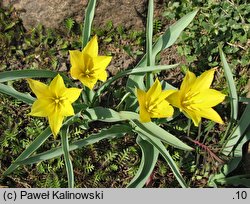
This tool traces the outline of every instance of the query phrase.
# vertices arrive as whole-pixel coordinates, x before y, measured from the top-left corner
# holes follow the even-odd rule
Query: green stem
[[[66,168],[68,180],[68,186],[69,188],[73,188],[74,186],[74,176],[73,167],[72,163],[70,159],[69,149],[68,134],[68,126],[63,126],[62,129],[62,135],[61,133],[62,139],[62,146],[64,157]]]
[[[89,0],[87,8],[86,8],[84,21],[82,33],[82,48],[83,50],[85,46],[86,46],[88,42],[90,37],[92,24],[95,12],[96,0]]]
[[[190,135],[191,123],[191,119],[188,119],[188,123],[187,132],[187,137],[191,136]]]
[[[153,66],[155,62],[154,62],[152,50],[153,42],[152,43],[153,35],[153,16],[154,6],[154,2],[153,0],[149,0],[148,3],[148,10],[147,19],[146,36],[146,49],[147,53],[146,54],[147,62],[147,66]],[[146,88],[149,89],[151,85],[151,81],[153,81],[153,78],[152,73],[146,73]]]
[[[155,63],[153,57],[153,28],[154,10],[154,2],[153,0],[149,0],[148,3],[148,11],[147,20],[146,37],[146,48],[147,52],[146,54],[147,62],[147,66],[153,66]],[[146,87],[148,90],[153,82],[153,76],[151,72],[147,73],[146,74]]]

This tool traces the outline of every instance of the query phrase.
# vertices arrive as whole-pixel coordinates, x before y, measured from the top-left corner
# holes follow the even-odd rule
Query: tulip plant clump
[[[191,71],[187,71],[180,87],[166,86],[168,83],[159,79],[156,73],[165,70],[177,68],[178,64],[168,65],[155,65],[155,56],[173,44],[181,33],[190,23],[196,15],[198,10],[189,13],[167,29],[154,44],[152,43],[153,29],[153,0],[149,0],[146,33],[146,54],[133,69],[123,71],[114,76],[109,78],[106,69],[113,57],[109,56],[99,56],[98,51],[98,36],[91,37],[91,27],[94,16],[96,1],[91,0],[86,9],[82,35],[82,50],[69,50],[70,64],[71,64],[70,73],[57,73],[47,70],[25,70],[4,72],[0,73],[0,91],[31,105],[30,117],[46,117],[49,125],[9,167],[3,175],[11,174],[18,166],[36,163],[64,155],[69,187],[74,187],[74,174],[72,162],[70,156],[70,151],[76,150],[104,139],[111,139],[129,134],[136,136],[136,140],[142,151],[141,163],[135,176],[127,187],[143,187],[153,171],[160,153],[168,164],[181,187],[188,187],[187,183],[180,172],[179,168],[174,161],[164,143],[187,152],[194,149],[188,145],[162,127],[165,123],[176,118],[175,113],[185,115],[188,123],[189,119],[196,127],[202,122],[202,118],[208,119],[216,123],[223,124],[223,120],[213,107],[224,101],[226,95],[210,87],[213,81],[216,69],[212,68],[196,77]],[[118,111],[98,105],[102,94],[115,81],[124,76],[128,76],[126,87],[127,94],[121,99],[121,103],[125,103],[125,110]],[[77,118],[89,122],[100,121],[114,124],[108,129],[103,129],[97,134],[90,135],[86,138],[69,142],[69,129]],[[9,80],[25,79],[36,98],[13,89],[3,83]],[[52,134],[54,138],[61,138],[61,146],[52,149],[38,154],[33,154]],[[44,83],[35,78],[52,78],[50,84]],[[220,53],[224,63],[223,67],[227,70],[227,64],[221,49]]]

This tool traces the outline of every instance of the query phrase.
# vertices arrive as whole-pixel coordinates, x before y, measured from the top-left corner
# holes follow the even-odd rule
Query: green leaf
[[[165,130],[154,123],[153,122],[145,123],[140,123],[140,122],[135,120],[134,122],[135,124],[146,132],[153,137],[157,138],[166,143],[176,148],[181,149],[187,151],[191,151],[194,149],[184,143],[176,137],[170,133]]]
[[[233,157],[221,168],[221,172],[217,174],[210,177],[208,184],[210,186],[216,187],[217,182],[218,183],[223,184],[229,184],[227,185],[233,184],[231,185],[237,184],[246,185],[246,179],[243,178],[243,180],[232,177],[227,177],[230,173],[234,171],[239,165],[242,159],[243,153],[243,145],[250,140],[250,129],[248,125],[248,129],[247,131],[243,136],[238,145],[234,145],[232,146],[236,149],[233,152]],[[238,134],[239,133],[238,131],[240,130],[237,130]]]
[[[155,65],[154,64],[154,60],[152,52],[153,36],[153,22],[154,6],[154,2],[153,0],[149,0],[148,3],[148,11],[147,18],[146,35],[146,52],[147,66]]]
[[[89,0],[88,3],[88,5],[86,9],[85,14],[84,23],[82,33],[82,49],[86,46],[90,38],[92,24],[95,12],[96,0]]]
[[[142,151],[142,156],[140,165],[138,170],[136,174],[127,187],[130,188],[140,188],[144,186],[147,180],[151,174],[154,168],[158,158],[159,152],[153,145],[145,140],[142,139],[138,136],[136,140],[137,143],[140,147]]]
[[[97,98],[101,93],[103,91],[111,85],[111,83],[112,83],[118,79],[127,75],[136,74],[144,73],[148,72],[157,71],[167,70],[172,68],[176,68],[179,64],[174,64],[172,65],[159,65],[151,67],[149,66],[141,67],[136,69],[126,70],[119,73],[114,76],[102,84],[103,85],[99,88],[94,97],[94,100],[98,99]],[[133,87],[133,91],[135,88],[137,83],[139,83],[138,81]],[[144,88],[143,89],[144,91]]]
[[[85,104],[81,103],[76,103],[72,104],[72,105],[74,109],[74,112],[77,113],[81,111],[85,110],[89,107]]]
[[[133,120],[133,123],[138,127],[149,134],[151,137],[160,139],[162,141],[176,148],[188,151],[190,151],[194,149],[190,147],[184,143],[176,137],[165,130],[154,123],[153,122],[143,123],[139,122],[139,116],[137,113],[126,111],[122,111],[118,113],[122,116],[120,117],[129,120]]]
[[[250,175],[248,174],[243,175],[239,175],[228,177],[226,177],[221,174],[222,175],[216,175],[210,179],[208,185],[212,187],[217,187],[217,184],[223,185],[234,186],[241,186],[250,187]]]
[[[189,13],[184,16],[179,20],[168,28],[166,32],[161,36],[160,36],[156,42],[153,47],[153,53],[154,57],[161,51],[171,46],[175,43],[177,39],[180,35],[183,30],[190,24],[196,15],[198,11],[199,10],[195,10],[195,11]],[[141,63],[143,62],[142,60]]]
[[[128,133],[132,131],[131,127],[127,125],[114,125],[110,128],[101,130],[100,133],[90,135],[88,138],[82,139],[72,142],[73,143],[69,145],[69,151],[71,151],[82,148],[82,147],[93,144],[105,139],[111,139],[121,137]],[[37,154],[28,158],[22,160],[18,160],[17,164],[23,165],[36,163],[50,159],[61,156],[63,154],[62,147],[57,147],[42,153]]]
[[[180,173],[178,166],[177,166],[169,153],[165,147],[160,140],[154,137],[153,137],[149,134],[139,127],[136,127],[135,130],[135,132],[139,134],[142,138],[142,139],[146,140],[152,144],[155,148],[157,148],[160,153],[164,158],[165,159],[172,170],[177,180],[182,187],[185,188],[187,187],[187,185],[185,181]]]
[[[231,153],[234,155],[237,155],[242,152],[242,151],[241,147],[237,146],[242,139],[250,125],[249,117],[250,113],[250,104],[248,104],[243,113],[236,127],[229,137],[230,138],[226,144],[222,152],[223,154],[228,155]]]
[[[246,123],[248,122],[249,123],[250,106],[248,103],[248,109],[245,110],[242,117],[244,116],[245,120],[248,116],[248,121],[246,120],[241,123],[242,124],[242,129],[239,127],[241,127],[240,125],[238,126],[237,127],[233,133],[232,140],[229,141],[223,153],[225,154],[231,151],[233,158],[228,161],[227,164],[224,165],[222,171],[224,175],[227,175],[237,168],[240,163],[241,159],[242,161],[243,151],[243,145],[250,140],[250,125]],[[228,152],[225,151],[228,150]],[[247,112],[248,110],[248,114]]]
[[[199,11],[197,10],[194,11],[184,16],[174,24],[169,27],[165,32],[163,35],[161,35],[153,46],[152,56],[153,60],[159,52],[162,51],[167,48],[174,44],[177,39],[180,35],[183,30],[189,25],[197,13]],[[134,88],[137,87],[143,90],[144,89],[143,85],[142,81],[143,83],[144,74],[141,74],[136,76],[134,75],[129,76],[126,87],[132,94],[134,92]],[[144,55],[144,56],[137,65],[134,69],[137,69],[137,67],[141,67],[146,65],[146,55]],[[129,108],[130,107],[134,104],[134,98],[128,98],[127,103]],[[133,107],[132,110],[134,110]]]
[[[22,79],[31,78],[54,78],[58,73],[53,71],[47,70],[16,70],[12,71],[8,71],[2,72],[0,74],[0,83],[9,81]],[[64,80],[65,81],[69,83],[74,86],[76,85],[65,75],[61,73],[60,74]]]
[[[164,142],[175,147],[180,149],[190,151],[194,149],[190,147],[173,135],[169,133],[159,126],[152,122],[146,123],[141,123],[137,120],[139,120],[139,116],[137,113],[126,111],[117,112],[111,109],[100,107],[95,107],[97,108],[88,109],[84,112],[90,121],[94,121],[97,120],[107,122],[115,122],[127,120],[133,120],[133,124],[134,123],[145,131],[150,134],[154,137],[158,138]]]
[[[158,53],[171,46],[175,43],[177,39],[180,35],[183,30],[190,24],[196,15],[198,11],[199,10],[195,10],[195,11],[189,13],[184,16],[175,23],[173,25],[169,26],[167,30],[164,33],[164,34],[159,37],[156,42],[153,46],[153,51],[152,53],[154,57],[155,59],[155,57]],[[146,56],[144,56],[138,64],[137,66],[145,66],[146,62]]]
[[[4,29],[5,32],[9,30],[15,26],[15,25],[19,23],[19,21],[14,21],[12,22],[9,23],[11,24],[7,24],[7,25]],[[1,20],[2,20],[2,19],[1,18]]]
[[[239,97],[239,102],[248,103],[250,103],[250,98],[244,97]]]
[[[155,59],[153,55],[152,44],[153,46],[153,20],[154,6],[154,2],[153,0],[149,0],[148,3],[148,13],[147,18],[146,35],[146,56],[147,66],[153,66],[155,63]],[[146,87],[148,90],[153,82],[153,77],[152,73],[146,73]]]
[[[5,176],[11,173],[20,165],[16,163],[17,161],[18,162],[29,157],[34,151],[42,145],[51,134],[51,131],[49,127],[47,127],[32,143],[28,148],[21,153],[15,161],[16,162],[12,163],[8,169],[4,172],[3,176]]]
[[[74,186],[74,174],[73,167],[72,163],[70,159],[69,149],[68,134],[68,126],[63,126],[61,131],[62,149],[64,157],[67,174],[68,180],[68,188],[73,188]]]
[[[50,127],[47,127],[29,146],[27,149],[22,152],[14,162],[14,163],[11,164],[9,168],[5,171],[3,175],[5,176],[9,174],[15,170],[19,165],[18,162],[27,158],[41,146],[47,139],[51,134],[51,130]],[[77,114],[68,119],[68,120],[64,122],[64,125],[66,125],[72,121],[75,117],[79,117],[81,115]]]
[[[27,93],[22,93],[14,89],[13,87],[5,85],[1,83],[0,84],[0,92],[13,97],[24,102],[28,104],[34,104],[32,103],[36,100],[32,96]]]
[[[5,82],[13,80],[23,79],[28,78],[34,78],[38,77],[43,78],[52,78],[56,76],[57,74],[58,73],[48,70],[15,70],[13,71],[9,71],[1,72],[0,75],[0,82]]]
[[[90,121],[96,121],[96,120],[108,122],[114,122],[126,120],[120,117],[119,113],[111,109],[107,108],[100,107],[96,107],[94,108],[90,108],[85,110],[84,113],[87,116]]]
[[[222,144],[225,144],[225,140],[228,136],[228,135],[231,131],[232,126],[235,120],[236,121],[237,121],[238,115],[238,96],[236,86],[234,82],[233,75],[231,70],[228,64],[224,54],[220,46],[219,47],[220,57],[221,59],[225,74],[227,82],[229,89],[230,103],[231,109],[229,125],[228,124],[227,130],[226,130],[222,140],[221,141]],[[224,147],[224,145],[222,148],[223,151]],[[230,140],[230,136],[228,139]]]

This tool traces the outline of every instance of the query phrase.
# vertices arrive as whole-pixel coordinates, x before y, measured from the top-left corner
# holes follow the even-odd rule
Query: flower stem
[[[68,134],[68,126],[63,126],[62,129],[61,140],[62,138],[62,147],[64,155],[64,157],[66,168],[68,180],[68,186],[69,188],[73,188],[74,186],[74,176],[73,167],[72,163],[70,159],[69,149]]]
[[[153,37],[153,18],[154,6],[154,2],[153,0],[149,0],[148,3],[148,12],[147,19],[146,36],[146,52],[147,62],[147,66],[154,66],[155,62],[154,61],[152,52],[153,48],[152,49],[153,43],[152,41]],[[146,73],[146,88],[149,89],[153,80],[153,76],[152,73]]]

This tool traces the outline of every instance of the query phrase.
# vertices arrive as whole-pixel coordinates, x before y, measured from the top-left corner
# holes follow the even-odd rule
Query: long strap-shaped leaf
[[[32,104],[35,100],[36,99],[32,97],[32,96],[27,93],[22,93],[14,89],[14,88],[0,83],[0,92],[7,95],[11,96],[28,104]]]
[[[231,138],[230,133],[233,125],[236,120],[237,122],[238,114],[238,103],[239,101],[236,86],[234,81],[232,72],[228,64],[224,53],[221,47],[219,45],[219,51],[221,60],[226,78],[227,83],[229,88],[230,104],[231,108],[230,116],[230,120],[226,130],[222,139],[220,142],[222,145],[222,151],[223,151],[227,143],[225,140],[229,141]]]
[[[229,155],[231,152],[234,156],[235,152],[235,148],[236,148],[238,143],[242,140],[243,136],[249,127],[250,125],[249,119],[250,111],[250,104],[248,104],[243,113],[236,127],[232,133],[231,134],[229,139],[224,148],[222,153],[226,155]]]
[[[188,145],[184,143],[176,137],[165,130],[154,123],[153,122],[145,123],[140,123],[139,120],[139,115],[136,113],[127,111],[123,111],[117,112],[111,109],[100,107],[97,107],[85,110],[86,117],[87,115],[90,121],[93,121],[98,120],[106,122],[117,122],[127,120],[133,120],[135,124],[141,128],[145,131],[164,142],[177,148],[188,151],[190,151],[194,149],[188,146]]]
[[[5,171],[3,175],[5,176],[13,172],[19,165],[19,164],[15,163],[17,162],[27,158],[37,149],[42,145],[51,134],[51,130],[48,126],[32,143],[27,149],[22,152],[15,161],[14,163],[11,164],[9,168]]]
[[[243,145],[250,140],[250,124],[249,120],[250,108],[250,104],[249,102],[243,113],[236,127],[233,131],[230,136],[230,141],[229,139],[225,146],[222,153],[226,155],[230,155],[231,153],[232,158],[225,164],[221,170],[221,173],[217,174],[212,177],[211,178],[209,184],[212,186],[216,186],[216,183],[224,183],[222,182],[228,179],[229,181],[231,177],[227,178],[228,175],[236,169],[239,165],[242,159],[243,153]]]
[[[9,81],[22,79],[31,78],[54,78],[58,73],[53,71],[47,70],[12,70],[14,71],[10,71],[0,72],[0,83],[1,83]],[[60,73],[60,74],[64,80],[72,85],[74,85],[70,79],[67,76],[62,73]]]
[[[8,81],[21,79],[28,78],[37,78],[35,77],[46,78],[54,77],[58,74],[57,73],[49,70],[12,70],[14,71],[9,71],[1,72],[0,75],[0,82],[6,82]]]
[[[147,180],[151,174],[154,168],[158,158],[159,152],[152,144],[145,140],[141,139],[140,135],[139,137],[138,135],[136,141],[140,147],[142,151],[142,156],[140,165],[138,170],[136,174],[127,187],[130,188],[140,188],[144,186]]]
[[[69,151],[72,151],[98,142],[105,139],[109,139],[118,138],[123,136],[128,133],[132,132],[132,128],[128,125],[115,125],[110,128],[101,130],[100,133],[90,135],[88,138],[82,139],[72,142],[69,146]],[[18,161],[17,164],[22,165],[24,165],[36,163],[54,158],[61,156],[63,153],[61,145],[60,147],[54,148],[50,150],[40,153],[25,159],[21,160]]]
[[[153,46],[152,56],[153,60],[159,52],[162,51],[167,48],[174,44],[177,39],[180,35],[183,30],[189,25],[194,18],[198,11],[199,10],[194,10],[196,11],[191,12],[184,16],[174,24],[169,27],[165,32],[163,35],[161,35]],[[135,76],[136,75],[130,75],[128,79],[126,87],[129,92],[134,93],[134,89],[135,87],[139,88],[143,90],[144,89],[143,82],[144,74],[143,74]],[[134,69],[137,69],[137,67],[141,67],[146,65],[146,56],[148,55],[144,55],[144,56],[137,65]],[[129,97],[127,101],[128,105],[126,106],[130,107],[134,103],[134,99]]]
[[[155,59],[153,55],[153,48],[152,50],[153,42],[153,22],[154,6],[154,2],[153,0],[149,0],[148,3],[148,11],[147,18],[146,35],[146,65],[149,66],[154,66],[155,64]],[[153,74],[148,72],[146,74],[146,89],[149,89],[150,87],[153,83]]]
[[[250,174],[246,174],[244,175],[240,175],[232,176],[227,178],[223,178],[216,180],[216,182],[222,184],[220,185],[235,186],[244,186],[248,188],[250,188]]]
[[[95,12],[96,0],[89,0],[88,5],[86,9],[84,21],[82,33],[82,49],[86,46],[89,40],[91,32],[92,24]]]
[[[68,186],[69,188],[73,188],[74,186],[74,176],[73,167],[72,163],[70,159],[69,149],[68,134],[68,126],[63,126],[61,132],[62,145],[62,149],[64,157],[67,174],[68,180]]]
[[[229,88],[229,92],[231,108],[231,118],[235,120],[237,120],[238,116],[238,96],[236,86],[234,81],[232,72],[228,64],[224,53],[220,46],[219,48],[220,56],[223,67],[225,74],[227,82]]]
[[[154,137],[159,139],[164,142],[179,149],[190,151],[194,149],[184,143],[176,137],[159,126],[152,122],[144,123],[139,122],[139,116],[137,113],[126,111],[122,111],[120,112],[119,113],[122,119],[123,118],[124,118],[128,120],[132,120],[135,125]]]
[[[188,187],[185,181],[180,173],[179,169],[173,160],[171,156],[165,147],[160,140],[149,134],[139,127],[138,126],[134,128],[135,132],[139,134],[142,138],[142,139],[146,140],[152,144],[155,148],[157,148],[160,153],[164,158],[165,159],[172,170],[174,174],[180,185],[184,188]]]
[[[19,164],[15,163],[22,160],[23,160],[27,158],[41,146],[51,134],[51,130],[48,126],[34,141],[30,144],[28,148],[21,153],[15,161],[15,162],[11,164],[9,168],[5,171],[3,175],[5,176],[9,174],[15,170],[19,165]],[[65,125],[75,118],[80,116],[77,114],[68,119],[64,124]]]
[[[102,85],[95,94],[94,99],[95,101],[97,98],[105,89],[109,87],[111,83],[112,83],[118,79],[127,75],[136,74],[144,73],[147,72],[158,71],[167,70],[172,68],[176,68],[179,64],[174,64],[172,65],[159,65],[152,67],[148,66],[142,67],[140,67],[136,69],[126,70],[119,73],[114,76],[102,84]],[[132,87],[136,87],[136,85]]]
[[[141,123],[137,120],[134,120],[134,123],[139,127],[149,134],[172,146],[177,148],[180,149],[187,151],[192,151],[193,149],[184,143],[176,137],[170,133],[165,130],[154,123],[153,122],[145,123]]]
[[[222,184],[226,181],[234,180],[235,177],[228,177],[228,175],[236,169],[239,165],[242,159],[243,153],[243,146],[246,142],[250,140],[250,127],[246,133],[245,133],[243,138],[237,146],[234,152],[234,156],[224,165],[219,174],[214,175],[211,177],[210,178],[208,184],[209,186],[216,187],[218,183],[219,184]],[[248,186],[242,179],[240,183],[242,185]],[[226,182],[229,186],[230,182],[228,183]],[[243,175],[243,177],[245,176],[247,175]]]
[[[244,134],[242,139],[235,149],[233,158],[229,161],[223,167],[223,173],[224,175],[228,175],[230,173],[238,167],[242,159],[243,153],[243,145],[250,140],[250,129],[248,129],[248,131]]]
[[[180,35],[183,30],[190,24],[196,15],[198,11],[198,9],[187,14],[177,21],[177,22],[170,26],[169,27],[164,33],[164,34],[159,37],[156,42],[153,46],[153,50],[152,55],[155,57],[158,53],[171,46],[175,43],[177,39]],[[137,66],[145,66],[146,64],[146,56],[144,56],[140,61]]]

